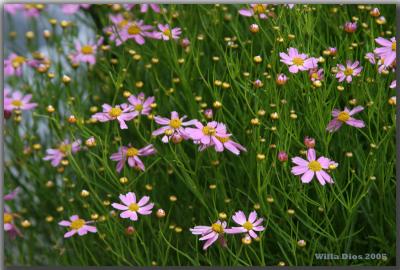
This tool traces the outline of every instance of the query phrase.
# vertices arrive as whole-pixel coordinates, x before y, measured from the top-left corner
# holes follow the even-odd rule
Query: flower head
[[[11,93],[10,93],[8,89],[8,95],[4,97],[4,109],[8,111],[21,110],[29,110],[33,109],[37,107],[37,103],[32,103],[29,101],[33,98],[31,94],[25,95],[18,91],[15,91]],[[12,95],[8,96],[10,94]]]
[[[292,73],[296,73],[299,71],[303,71],[318,67],[317,66],[317,59],[312,57],[308,57],[306,54],[302,53],[300,54],[296,48],[289,48],[288,50],[288,54],[282,52],[279,54],[281,58],[281,60],[280,61],[290,66],[288,70]]]
[[[155,33],[154,36],[155,38],[165,40],[178,39],[181,34],[182,33],[181,28],[171,28],[167,23],[166,25],[158,24],[158,27],[160,31]]]
[[[149,115],[152,109],[151,104],[154,103],[155,99],[153,96],[151,96],[147,98],[145,98],[145,94],[142,92],[143,93],[139,93],[138,96],[134,96],[134,95],[129,96],[128,100],[131,105],[136,113],[140,115]]]
[[[206,147],[211,146],[209,145],[214,145],[216,150],[219,152],[223,151],[224,147],[223,141],[230,135],[226,133],[226,127],[224,124],[214,121],[210,122],[205,125],[198,121],[197,120],[194,124],[196,128],[186,128],[185,131],[191,139],[200,144]]]
[[[190,228],[190,231],[195,235],[201,235],[200,241],[205,241],[204,245],[203,246],[203,250],[205,250],[215,242],[219,239],[221,244],[224,246],[225,244],[224,236],[223,235],[225,232],[226,227],[227,223],[225,221],[221,222],[222,221],[218,220],[210,226],[195,226],[194,228]]]
[[[198,121],[196,120],[185,121],[183,120],[187,117],[185,116],[184,116],[180,118],[178,113],[176,111],[172,111],[174,112],[171,112],[171,117],[170,119],[158,116],[154,117],[156,123],[164,126],[154,131],[152,134],[154,136],[164,135],[162,138],[162,142],[167,143],[169,142],[171,138],[175,135],[180,135],[184,139],[188,139],[188,135],[186,134],[185,129],[184,127],[189,126],[194,124]]]
[[[90,7],[90,4],[63,4],[62,6],[61,4],[61,9],[64,14],[70,15],[75,13],[78,12],[80,8],[87,9]]]
[[[133,221],[137,221],[138,219],[138,214],[143,215],[150,215],[152,211],[151,211],[154,206],[153,202],[148,204],[150,197],[146,196],[143,197],[137,202],[135,193],[129,191],[126,195],[120,194],[119,198],[123,204],[115,203],[112,204],[112,207],[119,210],[123,211],[120,215],[121,218],[128,218]]]
[[[18,55],[14,53],[11,53],[8,58],[4,60],[4,75],[7,76],[13,76],[13,75],[17,76],[21,76],[22,74],[22,68],[26,62],[26,58]]]
[[[15,239],[16,236],[22,236],[21,232],[19,230],[16,226],[14,222],[14,219],[16,215],[12,213],[10,208],[6,205],[5,204],[3,216],[4,227],[4,231],[6,231],[9,235],[11,239]],[[12,200],[16,197],[20,190],[20,188],[18,187],[8,194],[4,195],[3,200],[6,201]]]
[[[343,111],[338,110],[340,109],[335,109],[332,111],[332,115],[334,119],[330,121],[326,129],[331,132],[335,132],[336,131],[341,127],[343,123],[352,126],[359,128],[363,128],[365,126],[364,121],[356,119],[355,120],[352,116],[364,110],[363,106],[358,106],[350,110],[346,107]]]
[[[110,159],[118,162],[116,168],[118,173],[120,173],[124,166],[126,161],[128,162],[129,167],[136,168],[137,168],[143,171],[145,170],[145,167],[143,163],[139,157],[141,156],[145,156],[152,155],[156,153],[156,151],[152,144],[140,149],[135,148],[130,145],[126,146],[123,146],[119,148],[118,152],[115,153],[111,155]]]
[[[140,12],[143,13],[147,13],[149,9],[149,6],[154,12],[159,13],[161,12],[159,5],[155,4],[139,4],[140,8]],[[125,4],[123,5],[126,10],[130,10],[137,4]]]
[[[269,10],[267,8],[268,5],[266,4],[250,4],[251,9],[240,9],[239,12],[240,15],[248,17],[254,16],[258,16],[261,19],[266,19],[271,15]]]
[[[138,20],[140,21],[129,22],[119,31],[119,35],[116,39],[116,45],[118,46],[122,44],[124,42],[130,39],[133,39],[137,44],[142,45],[145,43],[145,37],[153,37],[153,34],[149,32],[153,27],[150,25],[144,25],[144,24],[143,20]]]
[[[276,79],[276,83],[281,86],[285,84],[286,84],[286,83],[288,79],[286,75],[282,73],[280,75],[279,73]]]
[[[51,160],[51,164],[53,167],[57,167],[59,165],[63,158],[65,158],[69,155],[73,154],[79,151],[80,150],[81,140],[77,140],[70,144],[68,140],[64,140],[58,147],[59,148],[51,148],[46,150],[47,155],[42,159],[45,160]]]
[[[357,29],[357,24],[356,22],[352,23],[354,22],[346,22],[344,26],[344,31],[348,33],[354,33]]]
[[[257,215],[256,211],[252,211],[250,214],[248,220],[246,217],[243,211],[239,211],[235,213],[235,214],[232,218],[236,224],[240,225],[240,227],[234,227],[225,230],[227,234],[232,234],[245,233],[249,235],[253,238],[257,238],[258,237],[256,233],[256,232],[260,232],[265,230],[265,229],[261,224],[263,220],[263,218],[261,218],[257,219]]]
[[[64,234],[64,238],[68,238],[72,236],[77,233],[80,236],[86,235],[89,232],[94,233],[98,232],[95,226],[87,225],[93,223],[93,221],[85,221],[84,219],[80,219],[78,215],[74,215],[70,217],[70,221],[64,220],[58,223],[60,226],[69,227],[69,231],[68,232]]]
[[[310,69],[309,72],[310,79],[312,82],[317,81],[323,81],[324,79],[324,71],[321,67],[321,69],[313,68],[314,69]]]
[[[138,112],[134,111],[131,105],[125,104],[117,105],[113,107],[107,104],[103,104],[102,109],[103,107],[103,112],[97,113],[92,116],[92,118],[96,119],[101,122],[105,122],[109,121],[116,120],[119,122],[121,130],[122,129],[127,129],[128,127],[125,122],[125,121],[129,121],[135,118],[138,114]]]
[[[78,41],[75,41],[75,47],[76,51],[72,56],[72,62],[75,63],[85,62],[93,66],[96,62],[96,54],[98,46],[100,46],[103,42],[103,37],[101,37],[96,44],[82,44]]]
[[[363,67],[359,66],[359,61],[355,61],[353,64],[352,62],[348,60],[346,63],[346,68],[344,65],[338,64],[338,68],[339,70],[337,74],[336,73],[336,78],[338,78],[339,82],[346,80],[347,83],[351,83],[352,81],[352,77],[354,76],[358,76],[361,72]]]
[[[380,57],[381,61],[384,66],[388,67],[392,65],[396,62],[396,41],[395,37],[391,37],[390,41],[384,38],[380,37],[375,39],[375,42],[382,46],[383,47],[375,48],[374,53]]]

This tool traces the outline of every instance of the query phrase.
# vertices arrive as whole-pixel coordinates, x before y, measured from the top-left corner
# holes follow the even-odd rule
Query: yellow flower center
[[[138,111],[142,111],[143,107],[143,104],[138,104],[135,106],[135,110]]]
[[[12,100],[11,104],[16,107],[21,107],[22,105],[22,101],[20,100]]]
[[[311,170],[315,172],[320,171],[322,168],[321,164],[317,161],[314,160],[314,161],[309,162],[308,167]]]
[[[12,61],[12,65],[14,68],[18,68],[19,67],[25,62],[25,58],[21,56],[17,56],[13,58]]]
[[[213,231],[220,234],[224,232],[224,230],[221,224],[215,223],[214,222],[211,227]]]
[[[225,143],[229,141],[231,139],[228,137],[222,137],[216,136],[216,137],[220,142]]]
[[[78,230],[84,226],[85,224],[85,220],[81,219],[77,219],[77,220],[72,221],[70,227],[73,230]]]
[[[126,20],[122,20],[118,25],[119,28],[122,28],[128,24],[128,21]]]
[[[304,60],[302,58],[298,57],[294,57],[292,61],[294,65],[301,66],[304,64]]]
[[[126,156],[131,157],[133,157],[137,155],[139,151],[137,151],[139,150],[133,147],[131,147],[127,149]]]
[[[169,123],[169,126],[176,129],[180,127],[182,123],[179,118],[173,118],[175,119],[171,119]]]
[[[314,79],[318,79],[319,75],[318,77],[318,73],[312,73],[311,77]]]
[[[32,4],[25,4],[24,6],[25,10],[30,10],[34,8],[34,5]]]
[[[128,207],[129,210],[134,212],[138,211],[140,207],[135,203],[131,203]]]
[[[396,41],[394,41],[393,43],[392,41],[392,46],[391,47],[392,51],[396,51]]]
[[[141,30],[136,24],[132,24],[131,27],[130,25],[127,31],[129,35],[136,35],[140,33],[141,31]]]
[[[10,223],[12,222],[13,218],[13,216],[12,215],[8,213],[4,213],[3,218],[5,224]]]
[[[93,54],[93,47],[89,45],[86,45],[81,48],[81,52],[86,55]]]
[[[214,128],[207,126],[206,126],[202,128],[202,131],[204,135],[208,135],[211,136],[215,135],[216,131]]]
[[[242,225],[247,231],[248,229],[248,231],[253,229],[253,224],[251,222],[247,221]]]
[[[349,120],[350,116],[348,112],[343,111],[339,113],[338,116],[338,120],[343,121],[341,122],[345,122]]]
[[[164,131],[165,135],[170,136],[175,132],[171,129],[167,129]]]
[[[120,108],[116,107],[114,108],[113,108],[109,111],[109,115],[112,117],[117,117],[121,115],[122,114],[122,110]]]
[[[71,146],[70,144],[66,144],[62,143],[59,147],[58,150],[65,154],[66,153],[71,150]]]
[[[344,71],[344,74],[347,76],[349,76],[353,74],[353,69],[348,67],[348,69],[347,67]]]
[[[262,14],[266,12],[266,7],[262,4],[255,4],[253,7],[253,11],[257,14]]]
[[[171,30],[167,28],[163,31],[164,35],[165,35],[169,37],[171,37],[172,36],[171,31]]]

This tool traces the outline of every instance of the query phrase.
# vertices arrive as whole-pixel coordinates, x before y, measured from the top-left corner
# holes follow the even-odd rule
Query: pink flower
[[[213,110],[210,108],[206,109],[205,109],[203,113],[204,116],[208,119],[212,119],[213,117]]]
[[[93,223],[93,221],[86,221],[82,219],[77,215],[74,215],[70,217],[70,221],[68,221],[64,220],[58,223],[60,226],[69,227],[69,231],[68,232],[64,234],[64,238],[68,238],[72,236],[77,233],[80,236],[86,235],[89,232],[94,233],[98,232],[95,226],[87,225]]]
[[[183,48],[187,48],[191,44],[189,39],[187,38],[183,38],[180,43]]]
[[[226,134],[225,133],[226,137],[222,137],[216,136],[217,140],[222,144],[222,149],[221,147],[216,145],[213,140],[212,140],[210,144],[206,145],[205,144],[201,144],[198,151],[202,151],[207,148],[210,147],[214,146],[214,147],[217,152],[221,152],[225,149],[229,150],[231,152],[236,155],[240,155],[240,151],[248,152],[246,148],[230,139],[230,134]]]
[[[346,79],[347,84],[352,82],[352,77],[355,76],[359,75],[362,70],[362,68],[363,67],[359,66],[359,61],[355,61],[354,63],[350,63],[352,62],[348,60],[346,63],[346,67],[340,64],[337,65],[339,70],[337,74],[336,73],[336,78],[338,78],[340,83]]]
[[[153,27],[150,25],[145,25],[143,24],[143,20],[139,20],[141,21],[130,22],[125,25],[121,30],[118,37],[116,37],[116,45],[118,46],[129,39],[134,39],[137,44],[142,45],[145,43],[145,37],[153,37],[153,34],[149,32]]]
[[[308,148],[314,148],[316,143],[315,139],[307,136],[304,139],[304,145]]]
[[[349,111],[346,106],[343,112],[338,109],[334,109],[332,112],[332,116],[336,118],[330,121],[326,129],[330,132],[334,132],[338,130],[342,125],[344,123],[348,125],[353,126],[359,128],[363,128],[365,125],[363,121],[361,120],[354,119],[352,116],[364,110],[363,106],[358,106]]]
[[[25,58],[14,53],[11,53],[8,58],[4,60],[4,72],[5,76],[13,76],[13,75],[17,76],[21,76],[22,74],[22,68],[26,61],[26,59]]]
[[[188,116],[184,116],[181,118],[179,118],[178,112],[174,111],[172,112],[171,113],[171,119],[166,118],[158,116],[154,117],[156,123],[164,126],[156,130],[151,134],[154,136],[158,136],[162,134],[165,134],[162,138],[162,142],[167,143],[169,142],[171,138],[175,135],[180,135],[183,139],[187,139],[188,137],[185,132],[185,128],[183,127],[195,124],[198,120],[192,120],[185,122],[184,123],[184,119]]]
[[[313,80],[313,82],[318,80],[319,81],[325,80],[324,79],[324,70],[322,68],[318,70],[317,68],[314,68],[309,70],[309,75],[312,82]]]
[[[218,220],[210,226],[195,226],[194,228],[190,228],[190,231],[195,235],[199,235],[203,236],[198,240],[202,241],[206,241],[203,246],[203,250],[205,250],[215,242],[219,239],[222,246],[226,246],[226,243],[223,234],[224,234],[227,223],[225,221],[221,222],[222,221]]]
[[[31,98],[32,100],[32,95],[29,94],[24,96],[21,92],[17,91],[13,91],[15,92],[11,93],[11,97],[4,97],[4,109],[8,111],[19,110],[29,110],[34,109],[37,105],[37,103],[30,103]]]
[[[128,147],[124,146],[120,147],[118,151],[118,152],[115,153],[111,155],[110,159],[114,161],[118,161],[116,169],[118,173],[120,173],[124,166],[126,161],[128,161],[128,165],[133,168],[137,168],[143,171],[145,170],[145,167],[143,163],[139,157],[141,156],[145,156],[152,155],[156,153],[156,151],[152,144],[149,145],[141,149],[136,149],[138,148],[132,147],[129,143]]]
[[[391,37],[390,41],[384,38],[380,37],[375,39],[376,43],[384,47],[375,48],[374,53],[380,57],[382,61],[382,65],[383,64],[387,67],[388,67],[395,63],[396,59],[396,41],[395,37]]]
[[[137,202],[135,193],[129,191],[126,195],[120,194],[119,198],[123,204],[115,203],[112,204],[112,207],[119,210],[123,211],[120,215],[121,218],[128,218],[133,221],[137,221],[138,219],[138,214],[143,215],[149,215],[153,212],[151,211],[155,204],[151,203],[148,204],[150,197],[146,196],[143,197]]]
[[[110,40],[118,42],[119,43],[118,47],[122,42],[120,39],[119,40],[122,29],[130,22],[124,18],[122,14],[118,14],[114,15],[110,14],[109,17],[109,18],[113,25],[105,27],[104,30],[104,32],[108,34]]]
[[[62,6],[61,4],[61,9],[64,14],[70,15],[75,13],[79,11],[80,8],[88,9],[90,6],[90,4],[63,4]]]
[[[344,26],[344,31],[348,33],[354,33],[357,29],[357,24],[355,21],[354,23],[350,22],[346,22]]]
[[[229,137],[229,134],[226,134],[226,128],[224,124],[214,121],[210,122],[205,126],[198,121],[194,124],[196,128],[186,128],[185,131],[190,137],[193,140],[202,144],[202,145],[209,146],[212,142],[215,146],[215,149],[220,152],[224,150],[224,144],[219,139]]]
[[[281,86],[285,84],[286,84],[286,83],[288,79],[286,75],[281,73],[280,75],[279,73],[276,79],[276,83]]]
[[[140,4],[140,12],[143,13],[147,13],[149,6],[154,12],[159,13],[160,13],[160,9],[159,5],[155,4]],[[125,4],[123,5],[126,10],[128,10],[132,9],[135,5],[136,4]]]
[[[246,217],[243,211],[239,211],[235,213],[235,215],[231,218],[241,227],[233,227],[225,230],[227,234],[233,234],[244,233],[248,234],[253,238],[257,238],[258,236],[255,232],[260,232],[265,230],[265,229],[261,224],[263,220],[263,218],[261,218],[257,219],[257,215],[256,211],[252,211],[250,214],[248,220]]]
[[[255,15],[259,16],[260,19],[267,19],[268,17],[267,11],[268,12],[269,12],[267,8],[268,5],[266,4],[250,4],[251,9],[243,9],[239,10],[239,14],[243,16],[250,17]]]
[[[5,195],[4,194],[3,200],[6,201],[12,200],[17,196],[20,191],[20,188],[18,187],[16,188],[11,192]]]
[[[305,54],[299,54],[298,50],[292,47],[288,49],[288,54],[282,52],[279,54],[281,58],[281,60],[280,61],[290,66],[288,70],[292,73],[296,73],[300,70],[303,71],[318,67],[317,66],[317,59],[313,58],[314,57],[308,58],[309,57]]]
[[[396,80],[392,81],[389,87],[393,89],[396,88]]]
[[[46,150],[47,155],[42,159],[45,160],[51,160],[51,164],[53,167],[57,167],[59,165],[63,158],[65,158],[69,155],[74,154],[80,150],[81,140],[77,140],[70,144],[68,140],[64,140],[58,147],[59,148],[51,148]]]
[[[155,32],[154,36],[156,39],[160,39],[168,41],[168,40],[173,39],[178,39],[181,34],[182,33],[181,28],[175,28],[171,29],[169,25],[167,23],[166,25],[158,24],[158,29],[159,27],[160,32]]]
[[[96,62],[96,53],[98,46],[100,46],[103,42],[103,37],[101,37],[96,44],[88,44],[82,45],[79,41],[75,41],[75,47],[76,51],[72,56],[72,62],[76,63],[85,62],[93,66]]]
[[[109,121],[116,120],[119,122],[121,130],[122,129],[127,129],[128,127],[125,122],[125,121],[129,121],[136,117],[139,114],[135,111],[133,111],[133,108],[127,104],[123,103],[125,104],[117,105],[115,107],[111,107],[111,106],[107,104],[103,104],[102,106],[103,108],[103,112],[97,113],[92,116],[92,118],[96,119],[101,122],[105,122]]]
[[[11,239],[15,239],[16,236],[22,236],[21,232],[19,230],[16,226],[14,222],[14,218],[16,215],[12,213],[10,208],[6,205],[4,207],[3,219],[4,225],[4,231],[6,231],[9,235]],[[5,195],[3,199],[5,201],[13,200],[19,192],[20,188],[18,187],[15,189],[10,193]]]
[[[329,51],[329,55],[334,56],[337,54],[337,48],[333,47],[329,47],[328,50]]]
[[[8,13],[12,14],[12,15],[16,14],[16,12],[23,9],[24,5],[22,4],[8,4],[8,3],[4,5],[4,10]]]
[[[316,176],[318,180],[321,185],[325,185],[327,183],[334,183],[330,175],[323,170],[327,170],[332,162],[331,160],[327,158],[322,156],[316,159],[316,154],[314,148],[309,148],[307,152],[307,160],[302,159],[304,158],[296,157],[292,158],[292,162],[297,165],[292,168],[291,172],[295,175],[302,175],[301,180],[304,183],[308,183]]]
[[[372,64],[376,64],[376,57],[374,53],[370,52],[365,55],[365,59],[366,59]]]
[[[277,156],[279,161],[282,162],[286,162],[288,159],[288,154],[284,151],[280,151]]]
[[[129,103],[133,106],[133,110],[138,114],[141,115],[149,115],[152,109],[151,106],[152,103],[154,103],[155,99],[153,96],[149,97],[146,100],[145,98],[145,94],[142,92],[138,94],[138,96],[131,95],[128,99]]]

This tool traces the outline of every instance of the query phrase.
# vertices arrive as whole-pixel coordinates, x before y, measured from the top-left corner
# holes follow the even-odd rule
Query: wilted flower
[[[114,161],[118,161],[117,166],[116,168],[118,173],[120,173],[124,166],[126,161],[127,161],[129,166],[133,168],[137,168],[143,171],[145,170],[145,167],[143,163],[139,157],[141,156],[145,156],[152,155],[156,153],[156,151],[152,144],[150,144],[143,148],[139,149],[135,148],[130,145],[127,146],[129,147],[124,146],[120,147],[118,151],[118,152],[115,153],[111,155],[110,159]]]
[[[332,117],[333,115],[334,119],[330,121],[327,127],[327,131],[333,132],[337,131],[342,125],[344,123],[348,125],[353,126],[358,128],[362,128],[365,126],[364,121],[355,119],[351,116],[360,112],[365,109],[361,106],[357,106],[351,110],[349,110],[346,106],[343,112],[338,109],[334,109],[332,112]]]
[[[101,122],[105,122],[109,121],[116,120],[119,122],[121,130],[122,129],[127,129],[128,127],[125,122],[125,121],[129,121],[136,117],[139,113],[135,111],[134,112],[132,106],[128,106],[130,105],[124,103],[124,104],[114,106],[116,107],[111,107],[111,106],[107,104],[102,104],[103,112],[97,113],[92,116],[92,118],[96,119]]]
[[[70,221],[64,220],[58,223],[60,226],[69,227],[69,231],[68,232],[64,234],[64,238],[68,238],[72,236],[77,233],[80,236],[86,235],[89,232],[94,233],[98,232],[95,226],[87,225],[93,223],[93,221],[86,221],[82,219],[77,215],[74,215],[70,217]]]
[[[67,157],[68,155],[73,154],[79,151],[80,150],[81,140],[77,140],[72,143],[69,143],[69,140],[64,140],[58,147],[53,149],[51,148],[46,150],[47,155],[42,159],[45,160],[51,160],[51,164],[53,167],[57,167],[59,165],[63,158]]]
[[[290,66],[288,70],[292,73],[296,73],[300,70],[301,71],[312,69],[317,67],[317,59],[316,59],[312,57],[310,58],[305,54],[304,53],[300,54],[296,48],[289,48],[288,50],[288,54],[282,52],[279,54],[281,58],[281,60],[280,61]]]
[[[359,65],[359,61],[355,61],[353,64],[352,62],[348,60],[346,63],[346,67],[340,64],[337,65],[339,72],[336,74],[336,78],[338,78],[340,83],[341,82],[345,80],[346,80],[347,83],[351,83],[352,82],[352,78],[353,76],[357,76],[362,71],[362,67],[360,66]]]
[[[202,241],[206,241],[203,246],[203,250],[205,250],[215,242],[219,239],[222,246],[226,246],[226,243],[223,234],[224,234],[227,223],[225,221],[221,222],[222,221],[218,220],[210,226],[195,226],[194,228],[190,228],[190,231],[195,235],[199,235],[203,236],[198,240]]]
[[[241,227],[233,227],[225,230],[226,233],[229,234],[245,233],[249,235],[254,239],[258,237],[257,233],[255,232],[260,232],[265,230],[265,229],[261,224],[263,220],[263,218],[261,218],[257,219],[257,215],[256,211],[252,211],[250,214],[248,220],[246,217],[243,211],[239,211],[235,213],[235,215],[231,218]]]
[[[142,197],[137,203],[135,192],[129,192],[125,195],[121,194],[120,193],[119,198],[123,204],[116,203],[112,203],[112,207],[119,210],[123,211],[120,215],[121,218],[128,218],[133,221],[137,221],[138,219],[138,214],[143,215],[150,215],[152,211],[151,211],[154,206],[153,202],[148,204],[150,197],[146,196]]]

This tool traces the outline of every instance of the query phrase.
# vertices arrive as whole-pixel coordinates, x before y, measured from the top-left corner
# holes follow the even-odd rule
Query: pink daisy
[[[250,214],[248,220],[246,217],[243,211],[239,211],[235,213],[235,215],[231,218],[241,227],[233,227],[225,230],[227,234],[233,234],[244,233],[248,234],[253,238],[257,238],[258,236],[255,232],[260,232],[265,230],[265,229],[261,224],[263,220],[263,218],[261,218],[257,219],[257,215],[256,211],[252,211]]]
[[[70,15],[75,13],[79,11],[80,8],[87,9],[90,7],[90,4],[62,4],[61,7],[62,12],[65,14]]]
[[[89,232],[94,233],[98,232],[95,226],[87,225],[93,223],[93,221],[86,221],[82,219],[77,215],[74,215],[70,217],[70,221],[68,221],[64,220],[58,223],[60,226],[69,227],[69,231],[68,232],[64,234],[64,238],[68,238],[72,236],[77,233],[80,236],[86,235]]]
[[[216,136],[217,140],[222,144],[222,149],[221,147],[216,145],[212,140],[211,143],[207,145],[201,144],[198,151],[202,151],[209,147],[215,146],[214,147],[217,152],[221,152],[225,149],[229,150],[231,152],[236,155],[239,155],[241,150],[242,151],[247,152],[247,149],[241,145],[235,142],[230,138],[231,134],[226,134],[225,133],[226,137],[222,137]]]
[[[133,109],[137,114],[142,115],[149,115],[152,109],[151,106],[152,103],[154,103],[155,99],[153,96],[147,98],[146,100],[145,95],[142,91],[141,93],[138,94],[138,96],[131,95],[128,99],[129,103],[132,105]]]
[[[334,109],[332,112],[332,117],[333,115],[334,119],[330,121],[326,129],[330,132],[334,132],[338,130],[342,125],[344,123],[348,125],[353,126],[358,128],[362,128],[365,126],[364,121],[356,119],[355,120],[352,116],[364,110],[365,109],[361,106],[357,106],[350,111],[346,106],[343,112],[338,109]]]
[[[72,61],[75,63],[85,62],[93,66],[96,62],[96,53],[98,46],[100,46],[103,42],[104,38],[102,37],[101,36],[96,44],[88,44],[82,45],[79,41],[75,41],[75,47],[76,51],[72,56]]]
[[[185,131],[188,136],[193,140],[203,145],[209,145],[212,143],[215,145],[215,149],[220,152],[224,150],[224,144],[220,140],[221,138],[225,138],[229,136],[226,132],[226,127],[224,124],[213,121],[208,123],[204,126],[201,122],[198,121],[194,123],[196,128],[186,128]]]
[[[47,155],[42,159],[47,161],[51,159],[51,164],[53,167],[57,167],[59,165],[63,158],[65,158],[69,155],[74,154],[80,150],[81,140],[77,140],[70,144],[68,140],[64,140],[58,147],[53,149],[51,148],[46,150]]]
[[[159,13],[160,13],[160,9],[159,5],[155,4],[139,4],[140,6],[140,12],[143,13],[147,13],[149,8],[150,7],[154,12]],[[126,10],[128,10],[132,9],[135,5],[136,4],[125,4],[123,5]]]
[[[313,179],[315,174],[321,186],[327,183],[334,183],[330,175],[324,171],[329,168],[329,165],[333,162],[327,158],[322,156],[316,159],[316,154],[314,148],[309,148],[307,152],[307,160],[302,159],[304,158],[296,157],[292,158],[292,162],[297,165],[292,168],[291,172],[295,175],[302,175],[301,180],[304,183],[309,183]]]
[[[292,47],[288,49],[288,54],[282,52],[279,54],[281,58],[281,60],[280,61],[290,66],[288,70],[292,73],[296,73],[299,71],[303,71],[318,67],[317,66],[317,59],[316,59],[312,57],[310,58],[305,54],[304,53],[300,54],[299,53],[297,49]]]
[[[339,70],[335,77],[339,79],[339,82],[346,80],[347,83],[351,83],[352,81],[352,77],[354,76],[358,76],[362,70],[362,68],[363,67],[359,66],[359,61],[355,61],[353,64],[352,62],[348,60],[346,63],[346,67],[343,65],[339,64],[337,65]]]
[[[153,37],[152,33],[148,32],[153,28],[151,25],[144,25],[143,20],[139,20],[141,21],[130,22],[125,25],[121,30],[119,33],[119,35],[116,39],[116,45],[118,46],[129,39],[134,39],[137,44],[142,45],[145,43],[145,37]]]
[[[129,143],[128,147],[124,146],[120,147],[118,151],[118,152],[115,153],[111,155],[110,159],[114,161],[118,161],[116,169],[118,173],[120,173],[124,166],[126,161],[128,162],[129,167],[136,168],[137,168],[143,171],[145,170],[145,167],[143,163],[139,157],[142,156],[147,156],[152,155],[156,153],[156,151],[152,144],[146,146],[146,147],[139,149],[132,147]]]
[[[18,55],[14,53],[11,53],[8,58],[4,60],[4,75],[7,76],[13,76],[13,75],[17,76],[21,76],[22,74],[22,68],[23,66],[26,62],[26,58]]]
[[[199,235],[203,236],[198,240],[202,241],[206,241],[203,246],[203,250],[205,250],[215,242],[218,240],[220,241],[221,245],[225,247],[226,243],[223,235],[225,231],[227,223],[225,221],[221,222],[222,221],[218,220],[210,226],[195,226],[194,228],[190,228],[190,231],[195,235]]]
[[[15,239],[16,236],[22,236],[22,234],[16,226],[14,222],[14,218],[16,215],[12,213],[10,208],[6,205],[4,207],[3,219],[4,225],[4,231],[6,231],[9,235],[11,239]],[[18,187],[11,192],[12,193],[7,194],[3,197],[4,201],[7,201],[12,200],[16,197],[20,190],[20,188]]]
[[[30,103],[31,98],[32,100],[32,95],[30,94],[24,96],[21,92],[17,91],[14,91],[11,95],[10,97],[6,97],[4,101],[4,109],[9,111],[18,110],[29,110],[34,109],[37,105],[37,103]]]
[[[314,68],[309,70],[309,75],[312,82],[313,80],[313,82],[318,80],[319,81],[323,81],[324,79],[324,70],[322,68],[318,70],[317,68]]]
[[[103,112],[97,113],[92,116],[92,118],[96,119],[101,122],[105,122],[109,121],[116,120],[119,122],[121,130],[122,129],[127,129],[128,127],[125,122],[125,121],[129,121],[135,118],[138,114],[136,111],[133,111],[133,108],[127,104],[123,103],[125,104],[117,105],[113,107],[107,104],[102,104]]]
[[[138,214],[143,215],[149,215],[153,212],[151,211],[154,206],[154,204],[152,203],[148,203],[150,198],[149,196],[145,196],[143,197],[137,202],[135,193],[131,192],[126,193],[125,195],[121,194],[120,193],[119,198],[123,204],[115,203],[112,204],[112,207],[119,210],[123,211],[120,215],[121,218],[128,218],[133,221],[137,221],[138,219]]]
[[[239,10],[239,14],[243,16],[250,17],[255,15],[259,17],[261,19],[267,19],[268,17],[267,11],[268,12],[269,12],[267,8],[268,5],[266,4],[250,4],[251,9],[243,9]]]
[[[22,4],[10,4],[8,3],[4,5],[4,10],[8,13],[13,15],[17,13],[16,12],[23,9],[24,5]]]
[[[383,47],[375,48],[374,53],[380,57],[383,61],[381,62],[387,67],[388,67],[395,63],[396,59],[396,41],[395,37],[391,37],[390,41],[384,38],[380,37],[375,39],[376,43],[377,43]]]
[[[175,135],[180,135],[183,139],[187,139],[188,137],[185,132],[185,126],[189,126],[194,124],[199,120],[192,120],[184,122],[184,119],[188,116],[184,116],[181,118],[179,118],[179,114],[175,111],[171,112],[171,119],[166,118],[158,116],[154,117],[156,123],[164,126],[156,130],[151,134],[154,136],[158,136],[162,134],[165,134],[162,138],[162,142],[167,143],[169,142],[171,138]]]
[[[175,28],[171,29],[169,25],[167,23],[166,25],[158,24],[158,29],[159,27],[160,32],[155,32],[154,37],[154,38],[159,39],[165,40],[167,41],[171,39],[175,39],[174,40],[178,39],[181,34],[182,33],[181,28]]]

